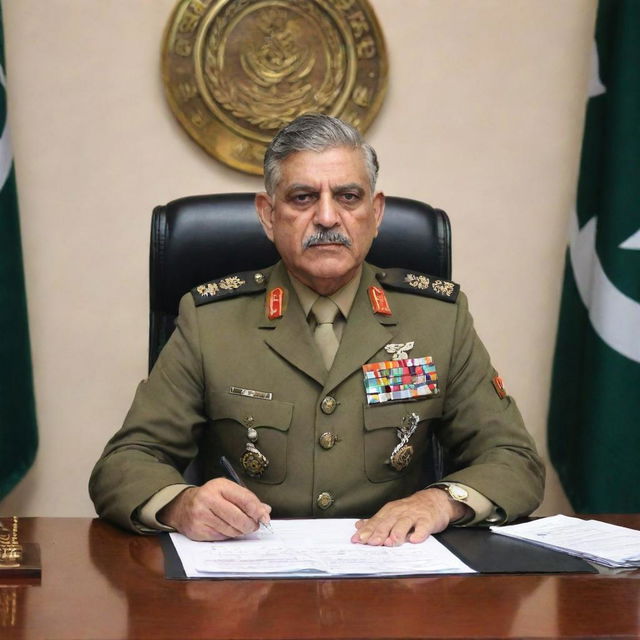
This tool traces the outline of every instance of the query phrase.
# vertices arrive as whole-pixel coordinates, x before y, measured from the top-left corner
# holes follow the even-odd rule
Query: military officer
[[[544,470],[513,399],[508,395],[475,331],[464,295],[456,284],[426,275],[395,269],[380,270],[364,261],[384,215],[384,195],[375,189],[378,166],[376,153],[350,125],[327,115],[310,114],[297,118],[274,138],[265,155],[265,192],[256,196],[256,210],[265,232],[282,257],[281,263],[261,272],[235,274],[203,284],[182,298],[177,327],[147,380],[141,384],[122,428],[108,443],[92,474],[89,489],[99,515],[139,532],[175,529],[197,540],[220,540],[253,531],[272,517],[360,517],[351,541],[372,545],[416,543],[452,524],[498,524],[532,512],[542,499]],[[425,456],[432,431],[444,447],[455,470],[433,486],[426,483]],[[186,484],[181,473],[199,451],[206,479],[200,487]],[[220,455],[233,461],[246,487],[221,477]]]

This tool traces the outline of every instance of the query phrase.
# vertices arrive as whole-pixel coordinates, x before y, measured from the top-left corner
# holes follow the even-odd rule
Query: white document
[[[583,520],[562,515],[538,519],[527,523],[497,527],[491,527],[492,532],[526,541],[581,557],[596,563],[612,567],[633,567],[640,566],[640,531],[593,520]]]
[[[437,573],[476,573],[433,537],[420,544],[407,543],[398,547],[377,547],[351,543],[350,539],[355,531],[355,519],[309,519],[304,520],[271,520],[273,534],[262,529],[239,538],[218,542],[195,542],[178,533],[170,533],[171,539],[182,563],[187,577],[303,577],[413,575]]]

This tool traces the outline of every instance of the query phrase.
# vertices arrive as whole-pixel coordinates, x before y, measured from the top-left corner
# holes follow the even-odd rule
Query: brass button
[[[265,279],[263,274],[259,272],[254,274],[254,280],[257,284],[261,284],[263,283]]]
[[[330,432],[323,432],[319,438],[319,442],[320,446],[324,449],[330,449],[334,446],[337,441],[337,438],[335,434]]]
[[[328,415],[333,413],[337,407],[337,402],[334,397],[330,396],[326,396],[321,403],[321,408],[322,412]]]
[[[333,496],[328,492],[321,492],[318,496],[316,502],[317,505],[320,509],[325,510],[329,508],[334,502]]]

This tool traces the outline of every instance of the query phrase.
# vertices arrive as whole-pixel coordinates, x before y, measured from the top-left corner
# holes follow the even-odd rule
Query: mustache
[[[317,245],[330,244],[341,244],[347,247],[351,247],[352,242],[348,237],[339,232],[325,229],[317,232],[306,238],[303,244],[304,249]]]

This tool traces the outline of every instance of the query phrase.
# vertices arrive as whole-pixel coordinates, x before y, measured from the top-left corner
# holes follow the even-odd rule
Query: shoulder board
[[[195,306],[199,306],[224,299],[259,292],[265,290],[268,277],[267,271],[248,271],[227,276],[207,282],[197,286],[190,291],[194,299]]]
[[[459,284],[434,276],[397,268],[380,270],[376,275],[377,278],[384,287],[437,299],[453,303],[456,301],[460,288]]]

